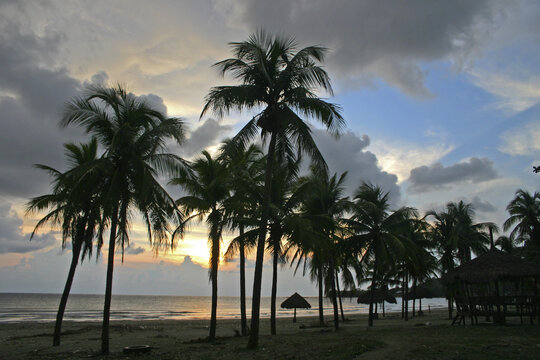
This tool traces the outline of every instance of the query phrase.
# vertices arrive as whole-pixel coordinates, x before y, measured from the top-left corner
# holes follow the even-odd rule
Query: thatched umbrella
[[[389,303],[396,304],[397,302],[396,298],[389,293],[388,290],[376,289],[374,293],[373,302],[378,303],[385,301]],[[370,304],[371,300],[371,290],[364,290],[359,292],[359,297],[358,295],[357,303]]]
[[[375,289],[373,299],[374,304],[383,303],[383,317],[384,315],[384,303],[385,301],[389,303],[396,304],[397,302],[396,298],[390,294],[387,289]],[[357,303],[370,304],[371,300],[371,290],[363,290],[359,291],[359,295],[357,299]],[[376,305],[374,316],[376,320],[378,318],[377,309]]]
[[[296,309],[299,308],[307,308],[307,309],[311,308],[311,305],[302,296],[295,292],[292,296],[287,299],[281,304],[281,308],[285,308],[289,309],[294,308],[294,313],[293,322],[296,322]]]

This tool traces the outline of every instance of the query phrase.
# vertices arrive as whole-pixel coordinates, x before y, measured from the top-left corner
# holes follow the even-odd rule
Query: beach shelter
[[[309,309],[311,306],[302,296],[295,292],[295,293],[284,301],[282,302],[281,307],[281,308],[285,308],[289,309],[294,308],[294,313],[293,322],[296,322],[296,309],[299,308]]]
[[[454,318],[454,322],[459,318],[464,321],[465,316],[471,316],[471,323],[478,315],[493,316],[495,321],[504,323],[507,316],[520,316],[522,322],[524,316],[529,316],[532,322],[534,318],[538,317],[538,312],[540,308],[540,266],[526,261],[520,258],[493,248],[487,252],[456,268],[443,275],[442,279],[444,283],[453,288],[456,294],[455,298],[458,309],[458,315]]]
[[[419,314],[422,314],[422,304],[421,300],[424,298],[443,298],[447,296],[446,286],[444,286],[440,279],[434,278],[428,280],[423,283],[413,287],[412,291],[405,295],[405,300],[419,300]],[[413,304],[413,315],[414,313],[414,302]]]
[[[397,302],[396,298],[392,295],[390,293],[387,289],[376,289],[374,293],[373,302],[376,304],[375,309],[374,318],[376,319],[378,318],[377,309],[378,308],[377,304],[382,303],[383,315],[384,317],[384,303],[385,301],[392,304],[396,304]],[[371,298],[371,290],[365,290],[359,291],[359,295],[357,299],[357,303],[370,304]]]

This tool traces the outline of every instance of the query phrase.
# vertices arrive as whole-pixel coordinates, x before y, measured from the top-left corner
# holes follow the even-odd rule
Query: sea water
[[[191,319],[210,319],[211,297],[205,296],[162,296],[140,295],[113,295],[111,306],[111,320],[168,320]],[[0,293],[0,322],[23,322],[27,321],[48,322],[54,321],[60,300],[60,294],[14,293]],[[101,321],[104,299],[104,295],[70,294],[63,320],[76,321]],[[240,297],[218,297],[218,304],[217,317],[223,319],[231,319],[240,318]],[[368,313],[368,305],[356,303],[356,298],[343,298],[343,306],[345,314],[362,313]],[[297,316],[318,315],[318,297],[305,297],[312,307],[312,309],[297,309]],[[446,306],[446,300],[439,298],[422,300],[422,307],[423,311],[436,308],[442,308]],[[281,309],[280,305],[287,297],[277,297],[277,317],[288,317],[293,315],[293,309]],[[261,297],[261,317],[270,317],[270,297]],[[401,299],[397,297],[397,304],[385,304],[385,312],[401,311]],[[332,304],[330,299],[324,298],[324,311],[326,316],[332,316]],[[246,298],[248,318],[251,310],[251,298]],[[411,301],[408,309],[413,309]],[[379,307],[379,313],[383,312]]]

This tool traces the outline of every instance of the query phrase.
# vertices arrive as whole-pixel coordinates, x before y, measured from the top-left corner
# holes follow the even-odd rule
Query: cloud
[[[466,161],[445,167],[440,163],[436,163],[430,166],[423,166],[412,169],[410,174],[408,190],[414,193],[418,193],[443,188],[449,185],[467,182],[477,183],[487,181],[494,179],[498,176],[493,166],[493,162],[486,158],[477,158],[473,157]]]
[[[490,213],[496,212],[497,208],[494,206],[488,201],[482,201],[478,196],[474,196],[470,202],[472,204],[473,208],[479,212]]]
[[[11,204],[5,203],[0,204],[0,254],[7,253],[27,253],[45,248],[55,244],[56,240],[51,232],[35,235],[30,242],[30,234],[24,234],[22,231],[23,220],[11,209]]]
[[[324,130],[317,129],[313,131],[313,136],[331,171],[341,173],[348,171],[346,184],[350,195],[364,181],[379,185],[386,191],[390,192],[393,205],[398,204],[401,198],[400,189],[397,183],[397,176],[384,171],[379,167],[377,157],[371,152],[365,150],[370,144],[370,139],[366,134],[360,137],[350,131],[345,133],[338,139],[336,139]]]
[[[524,79],[518,74],[507,74],[499,72],[495,73],[486,71],[477,71],[470,71],[473,84],[482,89],[490,93],[496,97],[497,101],[492,105],[495,109],[504,111],[507,115],[511,115],[522,112],[540,103],[540,76],[531,76],[529,71]]]
[[[501,135],[502,142],[499,147],[499,151],[512,155],[535,155],[540,153],[540,123],[536,121],[537,122],[532,122],[520,128],[516,128],[505,132]]]
[[[248,0],[229,0],[227,8],[230,26],[242,24],[251,31],[258,28],[277,29],[295,36],[304,43],[317,42],[329,47],[331,51],[328,63],[333,68],[338,70],[343,78],[357,80],[364,77],[376,76],[397,87],[409,95],[422,98],[432,96],[425,84],[424,63],[441,60],[452,60],[457,67],[477,55],[493,29],[496,16],[506,10],[506,4],[488,1],[398,1],[321,1],[283,0],[268,2]]]
[[[137,247],[135,242],[131,242],[127,248],[125,249],[125,253],[132,255],[137,255],[145,252],[145,250],[143,247],[139,246]]]
[[[373,141],[371,148],[376,155],[380,166],[383,170],[397,175],[399,184],[406,180],[410,175],[411,170],[426,163],[430,164],[436,162],[452,151],[455,147],[442,143],[431,145],[423,146],[412,143],[383,140]]]
[[[228,125],[222,125],[215,120],[210,118],[203,123],[190,133],[186,141],[179,150],[184,157],[189,158],[200,153],[203,150],[210,146],[214,145],[222,139],[224,135],[231,131],[232,127]]]

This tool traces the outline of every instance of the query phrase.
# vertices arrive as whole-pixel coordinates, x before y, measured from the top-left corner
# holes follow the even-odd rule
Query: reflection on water
[[[187,319],[208,319],[210,315],[211,297],[187,296],[151,296],[129,295],[113,295],[111,309],[111,320],[164,320]],[[54,321],[60,298],[59,294],[24,294],[0,293],[0,322],[15,322],[32,321],[47,322]],[[100,321],[102,317],[102,310],[104,298],[102,295],[86,295],[74,294],[69,297],[64,319],[71,321]],[[218,318],[240,318],[240,302],[238,297],[219,297],[218,302]],[[356,313],[368,313],[368,306],[364,304],[357,304],[355,298],[343,298],[344,312],[349,314]],[[311,305],[312,309],[300,309],[296,312],[299,316],[318,315],[318,297],[305,297]],[[423,309],[432,308],[441,308],[446,306],[446,299],[424,299],[422,303]],[[277,317],[293,316],[293,310],[278,308],[287,297],[277,297]],[[261,302],[261,317],[270,317],[270,297],[262,297]],[[385,304],[386,312],[401,311],[401,299],[397,298],[398,304]],[[330,299],[324,299],[324,313],[330,315],[332,310],[332,305]],[[251,309],[249,297],[247,303],[248,318]]]

